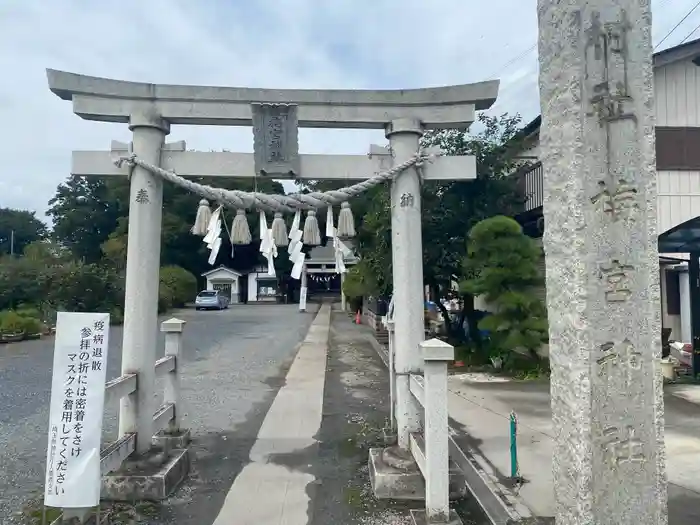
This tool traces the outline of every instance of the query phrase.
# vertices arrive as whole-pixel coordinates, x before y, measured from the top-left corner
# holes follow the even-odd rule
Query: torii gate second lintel
[[[161,168],[171,170],[184,177],[221,177],[254,178],[256,174],[254,153],[187,151],[185,141],[180,140],[164,144],[161,155]],[[367,155],[346,155],[300,154],[300,171],[297,176],[287,175],[274,175],[275,180],[295,179],[304,180],[330,180],[349,181],[364,180],[379,172],[390,169],[393,161],[390,151],[386,147],[372,144]],[[76,151],[72,153],[71,175],[95,177],[110,176],[124,176],[128,174],[127,167],[117,167],[114,162],[115,157],[126,155],[130,145],[113,139],[110,151]],[[472,156],[440,156],[422,167],[423,180],[467,180],[476,178],[476,159]]]

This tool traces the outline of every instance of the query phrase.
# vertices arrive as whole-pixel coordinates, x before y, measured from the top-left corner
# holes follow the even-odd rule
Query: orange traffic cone
[[[361,320],[361,316],[360,311],[359,309],[356,313],[355,319],[355,323],[358,325],[362,324]]]

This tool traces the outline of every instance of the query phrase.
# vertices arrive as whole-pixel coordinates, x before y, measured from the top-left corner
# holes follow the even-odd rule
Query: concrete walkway
[[[307,525],[310,499],[307,494],[307,486],[316,479],[312,474],[287,468],[283,465],[274,463],[273,458],[277,456],[302,453],[306,449],[316,444],[315,437],[321,426],[323,399],[331,310],[330,305],[324,305],[320,309],[307,334],[287,375],[286,383],[279,391],[264,420],[250,454],[250,461],[236,478],[215,521],[214,525]]]
[[[548,382],[505,381],[483,374],[459,374],[449,378],[449,411],[452,427],[469,435],[467,443],[490,463],[492,469],[505,485],[510,471],[509,434],[509,413],[514,410],[519,419],[518,453],[520,474],[526,481],[518,490],[520,496],[536,516],[554,516],[554,498],[551,468],[553,443],[549,390]],[[672,386],[665,392],[667,465],[669,484],[669,525],[687,525],[700,523],[700,406],[687,401],[689,397],[700,400],[700,387]]]

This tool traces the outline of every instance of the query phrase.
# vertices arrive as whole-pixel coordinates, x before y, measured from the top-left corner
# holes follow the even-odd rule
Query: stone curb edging
[[[513,493],[511,489],[499,482],[492,468],[482,455],[469,447],[461,447],[454,438],[462,433],[450,427],[449,445],[450,456],[457,464],[465,476],[465,482],[470,492],[477,500],[479,504],[493,525],[507,525],[516,524],[533,518],[531,511],[520,497]],[[389,367],[389,358],[387,349],[368,332],[368,340],[388,370]]]

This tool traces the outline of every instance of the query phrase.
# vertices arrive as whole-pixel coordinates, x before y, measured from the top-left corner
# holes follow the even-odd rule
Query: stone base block
[[[62,525],[82,525],[87,524],[89,520],[90,520],[94,523],[94,520],[91,520],[94,516],[92,509],[88,508],[68,508],[63,510],[63,515],[54,522]]]
[[[385,449],[373,448],[369,450],[369,469],[371,484],[376,499],[417,500],[425,500],[425,487],[422,475],[415,463],[406,468],[397,468],[387,463],[383,457]]]
[[[132,501],[145,500],[158,501],[166,498],[171,495],[188,474],[190,466],[190,457],[187,449],[173,449],[166,453],[155,451],[142,458],[126,461],[119,470],[102,477],[101,499],[115,501]]]
[[[450,510],[449,515],[447,521],[443,521],[435,522],[428,521],[426,512],[423,508],[422,510],[410,510],[411,515],[414,525],[462,525],[461,519],[454,510]]]
[[[162,430],[160,431],[152,437],[152,445],[156,448],[165,450],[182,449],[186,449],[190,441],[190,429],[185,430],[181,430],[176,433],[168,433]]]
[[[378,499],[410,500],[425,501],[425,484],[422,474],[414,460],[400,457],[396,462],[390,449],[371,448],[369,454],[368,464],[371,483],[374,495]],[[465,497],[467,492],[466,484],[462,473],[454,463],[450,461],[450,495],[450,499],[459,499]]]

